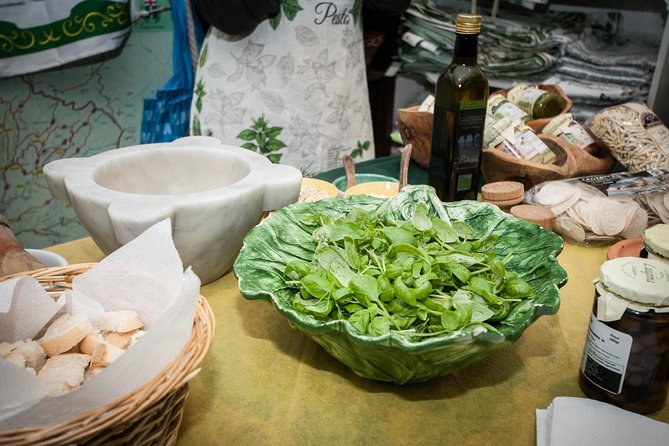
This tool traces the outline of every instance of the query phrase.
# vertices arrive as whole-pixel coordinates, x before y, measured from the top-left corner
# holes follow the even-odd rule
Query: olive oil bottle
[[[452,201],[468,199],[477,200],[482,146],[488,95],[488,81],[477,63],[478,43],[481,21],[481,16],[461,13],[456,18],[456,37],[453,60],[439,77],[436,84],[432,135],[431,156],[429,168],[428,183],[436,189],[437,194],[442,201]]]

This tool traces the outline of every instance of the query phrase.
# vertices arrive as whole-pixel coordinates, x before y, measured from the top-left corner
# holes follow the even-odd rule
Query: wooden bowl
[[[582,176],[608,173],[614,162],[610,152],[602,150],[596,158],[583,150],[555,136],[544,134],[538,134],[539,138],[551,149],[556,156],[555,164],[543,164],[517,158],[498,149],[485,149],[482,153],[481,170],[486,183],[501,181],[517,181],[523,183],[526,189],[542,182]]]
[[[412,145],[412,158],[417,164],[425,169],[429,167],[431,144],[433,113],[418,111],[419,106],[397,109],[398,127],[404,143]]]
[[[560,86],[556,84],[538,84],[536,87],[556,94],[561,97],[564,105],[559,114],[568,113],[571,109],[573,105],[573,101],[569,99]],[[541,131],[552,118],[551,116],[550,118],[534,119],[525,123],[537,133],[540,133]],[[506,97],[510,89],[504,89],[496,91],[489,96],[500,94]]]
[[[426,170],[429,166],[431,147],[432,126],[433,114],[426,112],[419,112],[419,105],[410,107],[397,109],[397,118],[399,131],[405,144],[412,144],[413,147],[412,156],[415,162]],[[559,113],[567,113],[571,110],[573,103],[566,95],[560,86],[555,84],[540,84],[536,87],[558,94],[564,102],[563,110]],[[552,118],[544,118],[528,121],[526,124],[533,129],[538,134]],[[510,89],[504,89],[497,91],[491,95],[500,94],[505,97]]]

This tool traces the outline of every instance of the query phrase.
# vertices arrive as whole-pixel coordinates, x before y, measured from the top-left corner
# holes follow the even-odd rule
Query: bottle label
[[[460,192],[472,190],[476,185],[473,184],[474,180],[474,172],[478,170],[483,140],[483,134],[486,116],[486,100],[463,102],[462,101],[458,117],[455,137],[456,155],[453,168],[456,174],[456,192]]]
[[[514,145],[521,154],[523,159],[532,160],[536,162],[542,163],[546,155],[550,152],[550,148],[530,129],[515,132],[514,137]]]
[[[614,394],[621,394],[626,370],[632,346],[633,338],[627,334],[613,329],[597,319],[594,315],[591,315],[581,366],[581,371],[586,378],[595,385]]]

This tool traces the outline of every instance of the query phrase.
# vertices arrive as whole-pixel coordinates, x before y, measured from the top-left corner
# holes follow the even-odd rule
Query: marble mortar
[[[240,249],[246,233],[259,222],[263,212],[277,209],[297,201],[303,175],[291,166],[273,164],[264,156],[242,148],[226,145],[212,137],[185,137],[169,143],[139,145],[110,150],[90,157],[61,159],[48,163],[43,170],[50,191],[55,198],[71,203],[80,222],[103,252],[107,255],[130,241],[154,224],[167,218],[171,219],[174,242],[185,267],[191,266],[204,284],[215,280],[229,271]]]

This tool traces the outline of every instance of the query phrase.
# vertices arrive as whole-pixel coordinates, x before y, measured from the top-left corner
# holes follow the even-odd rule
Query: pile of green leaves
[[[492,328],[489,324],[501,321],[508,315],[514,304],[533,295],[532,286],[504,267],[511,257],[499,258],[494,249],[498,236],[492,235],[477,239],[472,228],[465,222],[457,221],[447,222],[439,218],[429,216],[427,205],[421,203],[415,209],[410,221],[397,221],[355,209],[339,220],[324,215],[307,217],[313,220],[303,223],[319,226],[312,234],[316,245],[313,261],[295,260],[287,264],[284,271],[289,286],[297,289],[291,305],[297,310],[323,320],[345,319],[360,333],[375,336],[391,333],[402,334],[413,340],[479,326]]]

